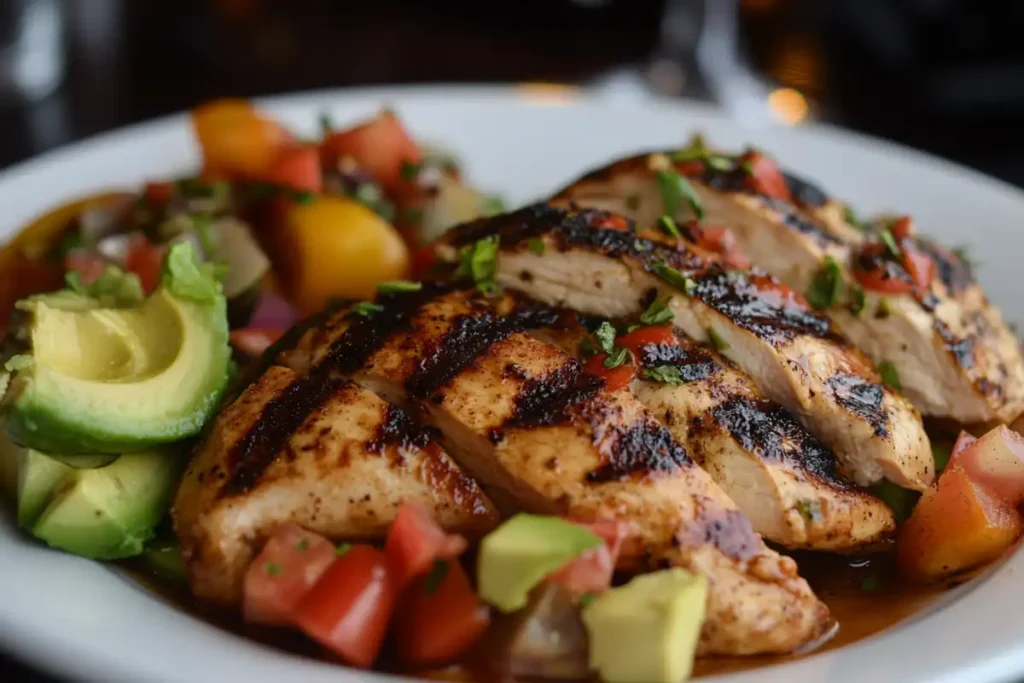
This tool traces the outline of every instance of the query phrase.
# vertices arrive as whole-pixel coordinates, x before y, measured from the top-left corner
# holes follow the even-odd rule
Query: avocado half
[[[190,244],[173,244],[166,258],[160,284],[152,294],[136,305],[116,307],[103,297],[66,290],[21,301],[17,307],[27,315],[17,334],[28,350],[9,359],[0,378],[0,388],[7,381],[1,404],[7,437],[16,444],[50,454],[139,452],[194,436],[215,411],[227,382],[230,357],[225,297],[211,271],[198,262]]]

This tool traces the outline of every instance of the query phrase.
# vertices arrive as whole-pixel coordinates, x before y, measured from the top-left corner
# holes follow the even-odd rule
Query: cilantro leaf
[[[371,317],[376,313],[384,310],[384,306],[372,302],[362,301],[354,304],[351,308],[352,312],[363,317]]]
[[[851,291],[852,300],[850,304],[850,311],[855,315],[859,316],[865,307],[866,303],[866,297],[864,289],[859,285],[854,284]]]
[[[671,216],[677,216],[683,200],[686,200],[694,214],[699,218],[703,218],[704,212],[700,199],[693,187],[682,175],[673,169],[655,172],[655,177],[661,196],[665,213]]]
[[[647,368],[643,370],[642,375],[643,378],[671,385],[677,385],[682,383],[682,379],[680,371],[676,366],[668,365],[660,365]]]
[[[630,358],[631,352],[626,347],[617,347],[607,354],[608,355],[603,364],[606,369],[613,369],[622,365]]]
[[[377,289],[380,294],[389,294],[413,292],[420,291],[423,286],[421,282],[399,280],[394,281],[388,281],[377,283]]]
[[[611,354],[614,348],[614,344],[616,335],[616,330],[608,321],[604,321],[595,331],[595,335],[602,351]]]
[[[685,276],[679,271],[662,262],[654,265],[652,268],[656,275],[671,285],[681,290],[688,296],[692,295],[696,289],[696,282],[690,278]]]
[[[674,318],[674,314],[669,307],[669,297],[657,297],[639,317],[640,322],[649,325],[657,325],[671,322]]]
[[[529,251],[538,256],[542,256],[545,252],[545,245],[544,241],[538,238],[531,238],[528,242],[528,247]]]
[[[902,252],[893,235],[889,227],[885,227],[880,231],[879,236],[881,241],[885,246],[887,250],[893,257],[898,259],[902,257]]]
[[[833,306],[838,303],[842,295],[843,287],[843,278],[839,263],[831,256],[827,256],[823,264],[814,277],[805,295],[808,301],[815,310],[824,310]]]
[[[659,220],[659,225],[666,234],[677,239],[681,239],[682,236],[674,219],[668,215],[662,215]]]

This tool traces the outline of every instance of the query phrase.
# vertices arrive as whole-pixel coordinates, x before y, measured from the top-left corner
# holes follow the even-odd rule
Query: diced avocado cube
[[[513,612],[527,605],[529,592],[547,576],[559,569],[586,550],[600,545],[603,541],[588,529],[557,517],[520,513],[510,518],[483,539],[478,556],[478,590],[483,599],[504,612]]]
[[[690,677],[695,652],[705,613],[707,583],[705,577],[674,568],[638,576],[625,585],[605,591],[583,610],[582,618],[589,637],[591,666],[605,683],[678,683]]]

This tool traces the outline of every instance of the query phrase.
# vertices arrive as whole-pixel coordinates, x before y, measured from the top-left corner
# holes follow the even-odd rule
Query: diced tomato
[[[148,293],[153,291],[159,283],[164,255],[164,246],[150,243],[142,233],[134,233],[130,239],[126,255],[124,269],[137,275],[141,282],[143,290]]]
[[[971,479],[1014,508],[1024,502],[1024,438],[1004,425],[1000,425],[974,441],[968,442],[969,435],[963,432],[954,447],[954,452],[949,462],[963,468]]]
[[[440,583],[432,586],[434,577],[430,575],[416,579],[402,598],[396,617],[395,638],[399,657],[405,664],[415,666],[438,665],[456,660],[480,638],[489,624],[489,610],[475,592],[461,564],[453,560],[445,563]]]
[[[323,178],[318,149],[307,145],[286,147],[279,154],[266,176],[265,181],[297,191],[305,191],[319,193],[323,190]]]
[[[290,142],[290,136],[278,123],[259,114],[246,101],[226,99],[209,102],[191,111],[193,128],[202,150],[204,165],[204,173],[220,174],[235,178],[258,178],[267,173],[283,148]]]
[[[625,538],[628,534],[629,524],[608,520],[589,523],[580,523],[602,538],[604,543],[598,547],[587,550],[564,567],[548,577],[547,581],[560,585],[576,596],[606,590],[611,583],[616,562]]]
[[[935,275],[935,263],[929,255],[918,249],[907,240],[903,247],[903,264],[916,287],[922,290],[927,289],[934,279]]]
[[[291,615],[297,604],[316,582],[320,576],[335,559],[335,546],[328,540],[295,524],[285,524],[277,529],[251,564],[245,576],[243,590],[243,612],[246,622],[270,625],[287,625],[291,623]]]
[[[913,235],[916,231],[914,221],[908,216],[904,216],[892,222],[890,226],[890,231],[895,239],[899,242]]]
[[[372,546],[360,544],[353,546],[331,563],[318,580],[299,602],[293,613],[293,621],[301,630],[340,657],[347,663],[359,667],[369,667],[377,659],[396,600],[396,585],[389,573],[385,554]]]
[[[915,581],[935,581],[996,559],[1011,547],[1021,533],[1022,523],[1020,514],[1005,502],[992,494],[983,486],[975,482],[963,467],[952,462],[944,471],[936,484],[924,493],[907,522],[900,528],[896,548],[897,561],[904,574]]]
[[[627,219],[620,215],[614,214],[604,214],[593,218],[590,223],[591,227],[598,228],[610,229],[628,231],[629,227],[629,223]]]
[[[397,188],[402,181],[402,164],[420,164],[423,160],[422,150],[410,136],[393,112],[385,111],[375,118],[348,130],[328,134],[322,142],[321,151],[325,164],[332,166],[343,157],[351,157],[389,191]]]
[[[749,280],[759,293],[778,307],[796,310],[809,310],[810,306],[803,294],[793,289],[769,276],[753,274],[749,276]]]
[[[466,540],[461,536],[447,533],[421,504],[408,501],[403,503],[389,531],[385,546],[385,550],[392,573],[398,586],[403,586],[414,578],[427,573],[438,559],[455,559],[467,548]]]
[[[69,271],[77,272],[84,284],[89,284],[96,280],[103,273],[108,263],[98,252],[83,248],[78,248],[70,251],[65,258],[65,268]]]
[[[629,349],[635,356],[639,356],[641,347],[655,345],[678,345],[679,341],[669,326],[661,325],[652,325],[639,328],[620,337],[616,341],[617,345]]]
[[[911,283],[899,277],[888,276],[883,268],[870,271],[859,269],[854,269],[854,276],[858,283],[866,290],[891,294],[898,294],[911,293],[914,288]]]
[[[741,158],[741,162],[749,171],[747,180],[752,189],[761,194],[787,201],[793,201],[787,182],[774,160],[763,154],[751,151],[744,154]]]
[[[676,171],[680,174],[686,176],[692,176],[704,174],[705,164],[701,161],[689,161],[677,163],[675,166]]]
[[[437,256],[432,245],[425,245],[414,250],[412,254],[412,278],[417,279],[423,276],[433,269],[438,262]]]
[[[634,365],[628,362],[611,369],[605,367],[604,364],[607,354],[601,353],[590,358],[584,365],[584,372],[599,376],[605,380],[605,388],[609,391],[615,391],[629,385],[635,377],[636,369]]]
[[[724,226],[711,226],[698,229],[698,246],[705,249],[721,254],[727,266],[733,268],[749,268],[751,264],[749,260],[739,249],[737,240],[734,233],[728,228]]]
[[[145,184],[144,193],[146,200],[150,205],[157,206],[164,206],[172,199],[174,191],[174,184],[170,182],[149,182]]]
[[[260,356],[267,348],[278,340],[286,331],[282,329],[270,329],[244,328],[230,331],[230,341],[231,345],[247,356],[256,357]]]

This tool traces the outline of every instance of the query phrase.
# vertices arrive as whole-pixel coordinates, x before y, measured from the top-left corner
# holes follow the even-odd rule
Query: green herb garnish
[[[582,607],[586,607],[594,603],[597,599],[597,595],[593,593],[588,593],[583,595],[579,599],[579,603]]]
[[[585,337],[580,341],[579,348],[580,354],[584,360],[588,359],[599,353],[599,349],[596,348],[589,337]]]
[[[674,314],[669,306],[670,297],[657,297],[639,317],[640,322],[649,325],[657,325],[671,322],[674,318]]]
[[[594,333],[597,340],[602,351],[609,354],[613,352],[616,333],[615,328],[607,321],[603,321]]]
[[[292,197],[295,202],[300,205],[309,205],[315,201],[315,193],[308,191],[293,192]]]
[[[805,295],[808,301],[815,310],[824,310],[838,303],[842,295],[843,287],[843,278],[839,263],[831,256],[826,256],[823,264],[814,277]]]
[[[422,170],[422,164],[408,161],[402,159],[400,166],[400,178],[407,181],[411,181],[416,179]]]
[[[888,361],[879,364],[878,369],[883,383],[887,386],[897,391],[902,389],[898,373],[894,364]]]
[[[618,347],[609,352],[603,364],[606,369],[613,369],[623,364],[629,359],[631,352],[626,347]]]
[[[351,308],[352,312],[363,317],[369,317],[385,309],[383,306],[372,302],[362,301],[354,304]]]
[[[861,590],[867,592],[872,592],[878,589],[880,581],[880,578],[877,570],[872,570],[864,576],[861,582]]]
[[[326,112],[322,112],[319,116],[319,123],[322,134],[325,136],[332,132],[334,128],[333,121],[330,115]]]
[[[497,269],[497,259],[499,244],[497,235],[479,240],[472,245],[464,247],[460,250],[460,264],[455,273],[455,277],[468,277],[478,284],[494,279]]]
[[[634,249],[639,252],[645,252],[650,250],[650,247],[648,243],[640,239],[636,239],[634,242]]]
[[[734,160],[729,157],[722,155],[709,155],[704,162],[713,169],[720,172],[726,172],[732,170],[735,166]]]
[[[849,205],[844,205],[844,219],[847,224],[862,232],[864,231],[864,227],[858,218],[853,208]]]
[[[893,235],[889,227],[885,227],[880,231],[879,236],[881,241],[885,246],[891,256],[898,259],[902,257],[902,252]]]
[[[680,371],[676,366],[668,365],[659,365],[644,369],[642,373],[643,378],[671,385],[677,385],[682,383],[682,377]]]
[[[350,543],[341,543],[336,547],[335,552],[335,556],[339,557],[344,555],[351,550],[352,546]]]
[[[816,500],[803,499],[796,502],[795,508],[806,521],[810,522],[814,522],[821,519],[822,511],[820,502]]]
[[[528,240],[528,248],[530,252],[538,256],[542,256],[545,252],[545,245],[544,241],[538,238],[532,238]]]
[[[484,197],[481,203],[481,215],[486,217],[502,213],[506,211],[506,205],[502,197],[494,195]]]
[[[432,568],[424,578],[424,588],[427,594],[434,594],[443,582],[448,572],[449,566],[448,562],[444,560],[436,560]]]
[[[305,552],[309,547],[309,540],[306,538],[302,538],[297,542],[295,547],[296,551],[301,552]]]
[[[668,235],[677,239],[681,239],[682,235],[674,219],[668,215],[662,215],[658,222],[662,230]]]
[[[269,562],[264,563],[262,568],[266,574],[277,577],[282,576],[284,572],[281,566],[277,564]]]
[[[852,300],[850,304],[850,311],[858,317],[865,307],[866,301],[865,290],[859,285],[854,284],[851,289],[851,294]]]
[[[728,349],[729,347],[728,343],[724,340],[714,328],[709,326],[707,329],[707,335],[712,346],[715,350],[720,352]]]
[[[671,285],[681,290],[688,296],[692,295],[696,289],[696,282],[690,278],[685,276],[679,271],[662,262],[654,265],[652,268],[656,275]]]
[[[710,152],[702,136],[696,134],[690,141],[686,147],[669,154],[672,161],[677,162],[702,161],[706,159]]]
[[[920,497],[920,493],[899,486],[891,482],[884,480],[870,487],[870,492],[880,499],[893,511],[897,524],[901,524],[909,518]]]
[[[661,196],[665,213],[671,216],[678,215],[682,200],[686,200],[694,214],[699,218],[703,218],[704,214],[700,199],[693,187],[682,175],[673,169],[655,172],[655,177]]]
[[[377,291],[381,294],[386,294],[404,293],[420,291],[423,286],[421,282],[399,280],[394,281],[386,281],[377,284]]]
[[[875,317],[881,319],[887,318],[892,313],[887,298],[880,298],[876,308]]]

